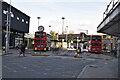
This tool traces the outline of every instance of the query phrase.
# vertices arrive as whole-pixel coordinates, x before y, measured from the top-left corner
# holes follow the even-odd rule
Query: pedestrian
[[[74,57],[75,57],[75,58],[80,56],[81,50],[81,48],[77,49],[77,50]]]
[[[117,50],[114,50],[114,56],[117,57]]]
[[[23,42],[20,47],[20,50],[19,57],[22,53],[24,57],[25,55],[25,44]]]
[[[16,43],[15,47],[18,51],[19,47],[19,43]]]

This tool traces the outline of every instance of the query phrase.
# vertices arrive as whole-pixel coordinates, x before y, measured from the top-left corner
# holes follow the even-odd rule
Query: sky
[[[45,30],[48,34],[50,30],[55,31],[57,33],[61,34],[62,30],[62,17],[65,17],[64,24],[64,31],[67,25],[68,26],[67,30],[69,31],[73,31],[76,35],[77,34],[81,32],[87,32],[84,30],[88,30],[88,34],[96,34],[97,32],[97,27],[103,19],[103,13],[105,10],[107,6],[111,0],[11,0],[11,4],[18,9],[26,14],[31,17],[30,20],[30,28],[29,33],[33,33],[38,30],[38,21],[37,17],[41,17],[39,24],[45,27]],[[10,0],[3,0],[5,1],[9,3],[10,3]],[[51,25],[51,28],[49,28],[49,25]]]

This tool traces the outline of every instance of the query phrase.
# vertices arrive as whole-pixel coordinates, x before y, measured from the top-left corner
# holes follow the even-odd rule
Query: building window
[[[28,21],[26,21],[26,24],[28,24]]]
[[[24,19],[22,19],[22,22],[24,22]]]
[[[5,10],[2,11],[4,12],[2,13],[7,14],[7,11]]]
[[[14,18],[14,14],[12,13],[11,12],[11,17]]]
[[[17,17],[17,21],[18,20],[21,18]]]

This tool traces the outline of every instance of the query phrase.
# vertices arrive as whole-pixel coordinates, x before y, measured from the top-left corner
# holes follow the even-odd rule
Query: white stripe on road
[[[13,68],[6,67],[8,66],[3,65],[3,67],[10,71],[14,72],[18,72],[17,71],[12,69]]]
[[[88,67],[90,66],[88,65],[86,65],[82,70],[77,77],[77,79],[75,80],[79,80],[82,76],[87,68]]]
[[[85,60],[95,61],[95,59],[91,59],[89,58]]]

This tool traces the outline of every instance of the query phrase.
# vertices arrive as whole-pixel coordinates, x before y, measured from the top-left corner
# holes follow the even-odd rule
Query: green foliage
[[[57,40],[58,36],[57,35],[54,31],[51,31],[50,33],[52,36],[52,40]]]

